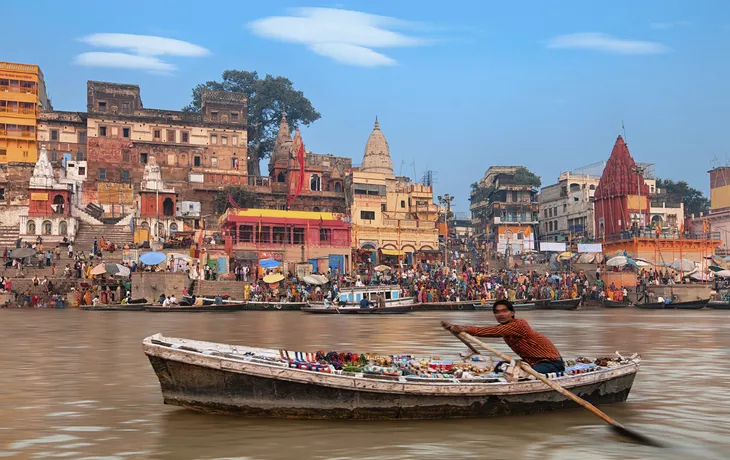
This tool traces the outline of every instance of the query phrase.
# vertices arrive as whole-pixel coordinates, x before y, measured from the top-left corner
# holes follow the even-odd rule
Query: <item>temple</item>
[[[145,239],[157,240],[163,237],[169,237],[172,233],[183,230],[183,221],[177,218],[177,194],[174,188],[168,188],[162,180],[161,169],[153,155],[146,164],[140,186],[138,206],[137,225],[142,229],[149,229],[150,233]]]

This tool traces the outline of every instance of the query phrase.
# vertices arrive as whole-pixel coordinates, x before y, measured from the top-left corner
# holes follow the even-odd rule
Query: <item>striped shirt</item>
[[[473,336],[480,337],[503,337],[507,345],[528,364],[533,365],[543,362],[556,360],[561,358],[560,354],[555,346],[547,337],[534,331],[524,319],[514,319],[508,323],[489,327],[467,326],[465,332]]]

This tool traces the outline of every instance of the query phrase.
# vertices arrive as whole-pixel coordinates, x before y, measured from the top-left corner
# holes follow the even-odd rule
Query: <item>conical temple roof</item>
[[[628,147],[623,138],[619,135],[617,139],[604,169],[600,182],[596,189],[595,196],[596,199],[614,196],[639,195],[639,187],[641,187],[641,194],[645,196],[649,195],[649,188],[644,182],[643,177],[629,151]]]
[[[31,188],[45,188],[52,189],[54,185],[55,181],[52,165],[48,159],[46,147],[45,146],[41,148],[37,162],[34,167],[33,173],[30,179],[29,184]]]
[[[365,147],[365,151],[361,167],[361,171],[368,172],[375,172],[392,175],[394,172],[388,142],[380,129],[378,121],[376,117],[374,128],[369,137]]]
[[[275,162],[280,160],[287,161],[289,157],[292,140],[291,138],[290,129],[285,112],[283,112],[273,151],[271,160]]]

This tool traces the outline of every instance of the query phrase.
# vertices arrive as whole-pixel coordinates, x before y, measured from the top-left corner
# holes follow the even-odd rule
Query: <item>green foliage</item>
[[[520,167],[516,170],[514,178],[517,185],[530,185],[534,187],[541,187],[541,178],[526,168],[524,167]]]
[[[222,81],[209,81],[192,88],[192,103],[182,109],[187,112],[201,112],[201,97],[204,89],[245,93],[248,99],[248,174],[256,176],[260,175],[259,161],[270,156],[272,152],[283,110],[286,111],[287,119],[293,131],[299,124],[307,126],[318,119],[320,115],[301,91],[294,89],[292,81],[284,77],[275,77],[268,75],[262,79],[257,72],[227,70],[222,73]]]
[[[699,216],[700,212],[708,212],[710,208],[710,202],[701,191],[692,187],[685,181],[680,181],[676,182],[666,179],[656,179],[656,187],[661,190],[661,195],[666,202],[673,203],[684,203],[685,215],[692,215]]]
[[[235,203],[244,208],[258,208],[261,204],[260,196],[257,194],[245,189],[234,187],[229,187],[218,191],[215,196],[213,204],[215,209],[218,214],[222,214],[230,207],[232,207],[228,200],[228,194],[230,193]]]
[[[492,186],[485,185],[478,182],[471,183],[471,191],[469,199],[472,204],[481,202],[486,201],[490,201],[495,188]]]

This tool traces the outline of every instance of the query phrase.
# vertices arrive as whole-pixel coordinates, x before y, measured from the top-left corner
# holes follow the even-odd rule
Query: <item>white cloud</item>
[[[196,57],[210,54],[206,48],[184,41],[164,37],[128,34],[104,33],[98,33],[81,38],[81,41],[85,42],[93,46],[108,48],[118,48],[126,50],[134,54],[151,56],[164,55]]]
[[[395,60],[373,50],[375,48],[408,47],[428,44],[429,40],[397,32],[392,29],[417,29],[417,24],[390,17],[374,15],[357,11],[327,8],[301,8],[294,11],[292,16],[276,16],[259,19],[249,23],[248,27],[255,35],[284,42],[301,44],[318,54],[329,57],[344,64],[369,67],[396,64]]]
[[[684,27],[692,24],[688,21],[671,21],[667,22],[652,22],[649,27],[656,30],[664,30],[673,28],[678,27]]]
[[[141,56],[123,53],[101,52],[88,52],[77,55],[74,62],[79,65],[93,67],[118,68],[128,69],[145,70],[161,73],[170,73],[177,69],[175,66],[165,62],[155,57],[147,56]]]
[[[146,70],[153,74],[168,75],[176,70],[176,66],[166,62],[157,57],[166,55],[171,56],[197,57],[209,54],[207,49],[191,43],[179,40],[156,36],[125,34],[97,33],[82,38],[79,40],[96,47],[121,49],[127,52],[88,52],[77,55],[75,59],[75,63],[82,66]]]
[[[547,41],[547,47],[553,49],[575,49],[597,51],[606,53],[630,55],[644,55],[665,53],[672,50],[667,46],[657,42],[622,39],[607,34],[599,33],[573,33],[554,37]]]

